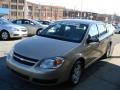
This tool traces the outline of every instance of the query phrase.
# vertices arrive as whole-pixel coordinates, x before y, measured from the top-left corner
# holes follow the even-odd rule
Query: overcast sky
[[[36,3],[50,5],[54,5],[63,6],[69,8],[81,10],[81,1],[82,3],[82,10],[85,11],[90,11],[99,13],[114,14],[115,13],[120,15],[120,0],[26,0],[28,1]]]

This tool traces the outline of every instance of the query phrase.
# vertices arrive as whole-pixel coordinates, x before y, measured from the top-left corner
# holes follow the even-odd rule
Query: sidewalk
[[[0,41],[0,57],[2,57],[6,55],[14,45],[16,43],[20,41],[21,40],[16,40],[14,41]]]

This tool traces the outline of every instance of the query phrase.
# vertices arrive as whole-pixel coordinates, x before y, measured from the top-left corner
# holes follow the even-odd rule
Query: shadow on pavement
[[[120,62],[119,65],[116,65],[108,62],[109,60],[113,60],[111,59],[104,60],[100,61],[102,60],[96,62],[86,69],[82,77],[81,76],[81,80],[80,84],[74,87],[69,86],[67,83],[65,83],[55,86],[41,86],[33,84],[32,84],[21,79],[16,76],[12,75],[12,73],[7,70],[5,63],[5,57],[0,57],[0,89],[1,90],[22,90],[20,89],[25,90],[115,90],[112,88],[116,88],[120,87]],[[5,84],[9,85],[8,86],[7,88]],[[3,86],[1,87],[1,84]],[[1,88],[2,88],[4,88],[2,89]],[[10,88],[12,89],[9,89]]]
[[[20,40],[22,38],[12,38],[6,41],[11,41]],[[5,41],[1,39],[0,39],[0,41]]]

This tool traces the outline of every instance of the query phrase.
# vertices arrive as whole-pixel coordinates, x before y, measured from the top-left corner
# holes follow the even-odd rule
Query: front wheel
[[[36,35],[39,35],[40,34],[42,29],[38,29],[36,33]]]
[[[80,61],[76,61],[71,71],[69,81],[72,86],[74,86],[78,84],[79,84],[82,71],[82,70],[81,66]]]
[[[2,31],[0,35],[1,39],[4,40],[8,40],[10,37],[9,33],[6,31]]]

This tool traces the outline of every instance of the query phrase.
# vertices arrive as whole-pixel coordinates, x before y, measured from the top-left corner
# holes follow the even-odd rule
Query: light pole
[[[41,5],[40,2],[38,6],[39,14],[39,21],[41,18],[41,12],[42,14],[41,9]]]
[[[81,10],[80,17],[82,20],[82,10],[83,0],[81,0]]]
[[[25,19],[29,17],[28,16],[29,11],[27,1],[25,0],[23,11],[24,11],[24,17]]]

